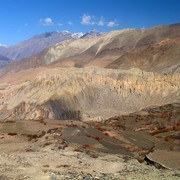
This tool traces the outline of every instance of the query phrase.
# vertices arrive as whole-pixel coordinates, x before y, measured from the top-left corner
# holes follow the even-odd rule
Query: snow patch
[[[80,33],[74,33],[71,35],[73,39],[74,38],[80,38],[85,34],[82,32],[78,32]]]

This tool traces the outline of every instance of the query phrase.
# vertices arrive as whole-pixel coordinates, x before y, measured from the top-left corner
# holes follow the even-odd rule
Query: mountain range
[[[126,175],[128,179],[174,179],[178,179],[179,175],[180,161],[180,84],[180,24],[158,26],[147,29],[125,29],[103,33],[93,30],[85,34],[81,33],[71,33],[67,31],[45,33],[37,36],[13,46],[7,47],[1,46],[0,61],[1,66],[0,71],[0,160],[1,165],[0,172],[0,179],[66,179],[91,179],[95,178],[100,179],[123,179]],[[89,176],[84,176],[87,172]],[[50,178],[49,174],[54,174]]]
[[[103,33],[93,30],[85,34],[79,33],[71,34],[69,31],[44,33],[45,34],[38,35],[28,40],[13,46],[0,48],[0,53],[8,59],[5,64],[5,61],[1,61],[1,67],[11,61],[9,59],[17,59],[0,71],[0,75],[1,75],[12,70],[16,71],[42,66],[69,67],[77,67],[96,66],[117,69],[139,68],[143,70],[163,72],[179,71],[180,63],[179,61],[180,57],[180,24],[171,24],[173,25],[158,26],[147,29],[126,29],[108,32],[109,33]]]
[[[168,67],[176,66],[179,62],[180,54],[179,48],[180,44],[180,24],[174,24],[176,25],[163,26],[159,26],[148,29],[127,29],[115,31],[110,32],[99,37],[87,39],[81,39],[66,41],[58,44],[48,49],[42,54],[41,59],[47,64],[53,63],[62,67],[72,66],[79,67],[83,67],[91,65],[94,65],[102,67],[115,68],[121,68],[126,69],[135,67],[146,70],[155,70],[168,69]]]
[[[51,32],[48,32],[38,35],[35,36],[30,39],[27,40],[19,43],[18,44],[7,47],[1,46],[0,49],[0,54],[12,60],[20,60],[27,57],[34,55],[39,53],[46,48],[62,41],[69,39],[75,39],[80,37],[84,35],[83,33],[77,33],[73,34],[68,31],[63,31],[61,32],[55,31]]]
[[[31,56],[39,53],[45,49],[56,44],[69,39],[89,38],[97,37],[102,35],[105,34],[96,30],[92,30],[86,33],[79,32],[77,33],[72,33],[68,31],[65,30],[60,32],[58,31],[48,32],[42,33],[44,34],[37,35],[29,39],[14,45],[10,46],[6,46],[0,45],[0,55],[1,55],[7,58],[7,59],[16,60],[18,61]],[[6,64],[4,64],[0,62],[0,66],[4,66]]]

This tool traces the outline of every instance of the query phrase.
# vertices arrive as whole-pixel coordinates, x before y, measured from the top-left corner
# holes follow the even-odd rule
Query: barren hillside
[[[93,67],[87,68],[69,68],[65,69],[53,68],[40,68],[21,71],[18,73],[11,73],[0,80],[1,106],[1,118],[10,119],[42,119],[46,118],[55,119],[81,119],[85,120],[90,119],[100,119],[122,114],[136,111],[142,108],[154,105],[161,105],[175,102],[179,102],[180,98],[179,90],[180,88],[180,77],[179,73],[171,74],[160,74],[142,71],[138,69],[124,70],[116,70]]]
[[[142,70],[158,72],[170,72],[179,71],[180,47],[180,24],[172,24],[174,25],[160,26],[147,29],[127,29],[108,32],[110,33],[101,34],[101,36],[95,36],[87,38],[73,39],[67,40],[53,46],[47,49],[43,52],[39,54],[29,58],[25,59],[20,62],[14,62],[4,68],[0,70],[0,76],[8,72],[13,71],[18,71],[31,68],[42,66],[46,66],[63,67],[67,68],[72,67],[77,67],[96,66],[117,69],[123,69],[138,68]]]

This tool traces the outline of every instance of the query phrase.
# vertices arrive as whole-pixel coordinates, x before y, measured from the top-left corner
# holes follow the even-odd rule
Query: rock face
[[[53,119],[76,119],[89,120],[106,118],[118,115],[136,111],[149,106],[166,104],[180,101],[180,87],[179,83],[180,77],[179,73],[171,74],[160,74],[142,71],[138,69],[124,70],[118,70],[104,69],[93,67],[78,69],[79,68],[62,69],[57,68],[43,69],[39,69],[39,73],[36,74],[33,69],[28,71],[11,74],[1,79],[0,92],[0,107],[1,119],[33,119],[37,120],[46,118]],[[8,81],[10,84],[3,84]]]

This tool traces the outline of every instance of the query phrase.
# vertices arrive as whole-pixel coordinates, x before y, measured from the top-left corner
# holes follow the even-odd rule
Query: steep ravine
[[[142,71],[138,69],[124,70],[115,70],[92,67],[77,69],[79,68],[60,69],[56,68],[46,69],[38,74],[30,76],[22,82],[14,85],[9,78],[9,85],[0,84],[0,119],[32,119],[36,120],[45,119],[62,119],[101,120],[101,119],[137,111],[143,108],[156,105],[162,105],[175,102],[180,102],[180,86],[179,82],[180,78],[180,73],[172,74],[157,74],[155,73]],[[18,76],[18,72],[12,76]]]

